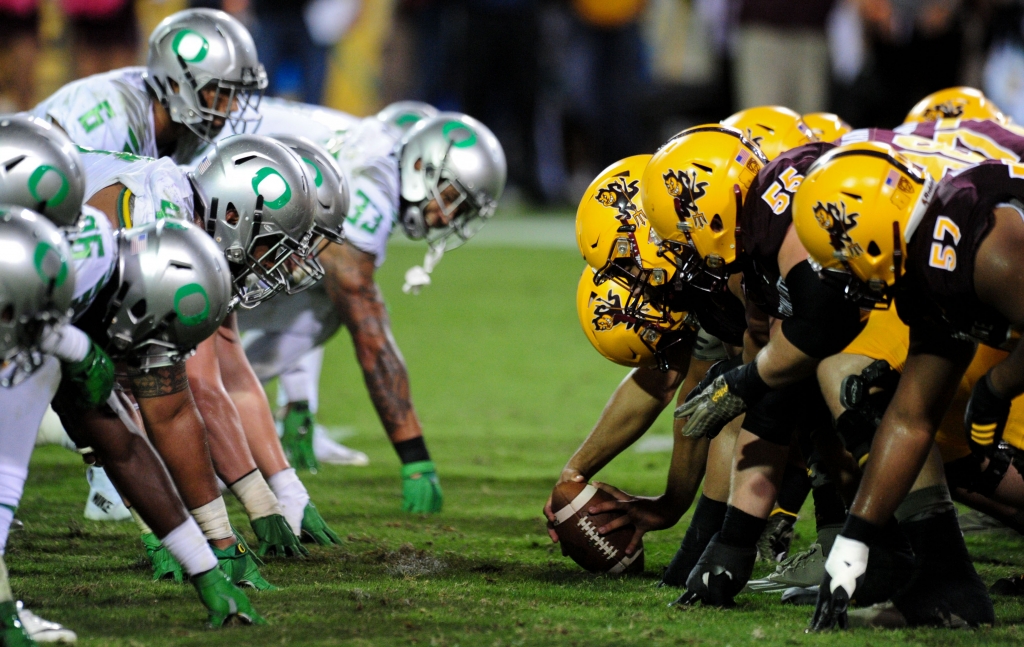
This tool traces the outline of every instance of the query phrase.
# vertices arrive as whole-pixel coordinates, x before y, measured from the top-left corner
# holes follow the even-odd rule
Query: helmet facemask
[[[475,196],[456,179],[447,168],[444,159],[440,167],[424,162],[422,172],[427,191],[426,197],[418,203],[403,202],[402,225],[407,235],[414,240],[425,239],[431,248],[438,248],[448,251],[458,248],[478,233],[495,212],[496,202],[483,196]],[[427,223],[425,211],[431,201],[435,201],[446,224],[434,227]]]

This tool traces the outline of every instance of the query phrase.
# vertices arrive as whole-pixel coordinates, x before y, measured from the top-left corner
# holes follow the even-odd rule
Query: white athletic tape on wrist
[[[574,515],[587,505],[597,491],[595,486],[587,484],[583,490],[567,505],[554,513],[556,518],[555,525],[556,527]]]
[[[64,362],[75,363],[84,360],[88,353],[91,343],[89,337],[82,331],[71,325],[65,325],[47,334],[40,343],[40,348],[44,353],[52,355]]]
[[[306,505],[310,502],[310,498],[304,486],[298,478],[294,468],[288,468],[273,475],[266,481],[276,496],[286,519],[295,535],[301,535],[301,525]]]
[[[161,543],[180,564],[189,575],[197,575],[217,567],[218,562],[203,533],[199,526],[193,518],[189,518],[161,539]]]
[[[190,510],[192,516],[198,524],[207,540],[215,541],[234,537],[223,497],[218,497],[212,501],[200,507]]]
[[[152,530],[139,514],[134,507],[128,508],[134,520],[142,535],[149,534],[155,534]]]
[[[283,511],[276,497],[267,484],[259,470],[255,470],[228,486],[242,504],[251,520],[259,519],[273,515],[282,515]]]

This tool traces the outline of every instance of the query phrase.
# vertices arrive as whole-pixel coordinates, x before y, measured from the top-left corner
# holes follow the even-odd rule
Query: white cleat
[[[319,462],[325,464],[352,466],[369,466],[368,456],[364,453],[342,445],[331,439],[320,425],[315,425],[314,429],[313,444],[314,454]]]
[[[71,630],[58,623],[41,618],[23,606],[23,602],[17,601],[18,616],[29,637],[37,643],[51,643],[72,644],[77,641],[77,635]]]
[[[84,515],[86,519],[97,521],[122,521],[131,519],[131,514],[102,468],[90,466],[87,471],[87,480],[90,486],[90,490],[85,508]]]

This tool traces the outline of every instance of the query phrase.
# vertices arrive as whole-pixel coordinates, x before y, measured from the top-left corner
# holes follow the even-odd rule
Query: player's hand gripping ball
[[[604,535],[598,534],[598,529],[620,516],[615,512],[590,514],[589,509],[597,504],[614,500],[612,495],[590,484],[569,481],[557,484],[552,494],[552,509],[555,516],[553,527],[557,533],[563,554],[569,557],[584,569],[594,573],[642,573],[644,566],[644,549],[641,541],[632,555],[627,555],[625,550],[632,540],[635,530],[633,525],[624,526]]]

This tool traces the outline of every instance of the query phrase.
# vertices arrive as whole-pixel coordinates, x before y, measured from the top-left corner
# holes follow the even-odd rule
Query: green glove
[[[340,545],[343,541],[326,523],[323,519],[313,503],[309,502],[305,508],[301,526],[303,539],[311,540],[320,545],[328,546],[333,544]]]
[[[74,363],[62,363],[62,377],[57,396],[62,402],[70,404],[80,410],[88,410],[96,408],[107,400],[114,385],[114,364],[106,352],[92,341],[86,357],[82,361]]]
[[[275,556],[298,557],[308,555],[308,551],[300,542],[283,516],[275,514],[251,520],[251,526],[259,541],[258,554],[261,557],[268,555]]]
[[[218,560],[220,570],[228,576],[233,584],[247,587],[262,591],[279,589],[263,578],[258,569],[257,558],[248,547],[244,540],[239,539],[236,544],[224,549],[213,548],[214,554]],[[240,536],[236,532],[236,537]]]
[[[177,583],[182,583],[184,579],[184,573],[182,567],[163,545],[154,533],[144,533],[140,538],[152,565],[153,571],[152,581],[157,581],[165,579],[171,579]]]
[[[18,616],[16,602],[12,601],[0,603],[0,647],[36,647],[37,643],[32,640],[28,635]]]
[[[200,599],[209,612],[209,623],[212,628],[222,627],[233,615],[246,624],[264,625],[268,623],[253,608],[246,595],[239,588],[234,585],[226,574],[217,567],[191,579],[199,595]]]
[[[313,436],[315,424],[315,418],[309,408],[308,401],[290,403],[283,424],[282,446],[288,456],[291,466],[297,470],[304,469],[315,472],[319,466],[313,448]]]
[[[403,511],[415,513],[436,513],[441,511],[443,502],[442,492],[433,462],[428,460],[414,462],[404,465],[401,470],[403,485]]]

